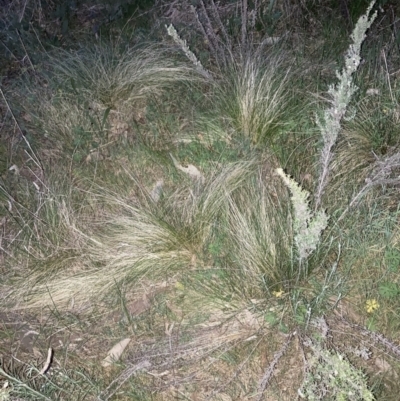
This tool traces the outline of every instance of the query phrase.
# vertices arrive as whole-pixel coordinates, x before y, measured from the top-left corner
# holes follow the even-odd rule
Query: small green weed
[[[400,287],[397,283],[389,282],[384,282],[379,285],[379,286],[378,290],[380,295],[384,298],[389,299],[393,299],[397,297],[400,293]]]
[[[394,248],[389,248],[385,250],[384,260],[387,267],[390,272],[396,273],[399,271],[400,265],[400,252],[398,249]]]

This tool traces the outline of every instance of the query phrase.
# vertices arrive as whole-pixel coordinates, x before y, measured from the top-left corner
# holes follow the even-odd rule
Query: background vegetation
[[[397,400],[399,391],[400,261],[399,196],[400,173],[399,98],[400,19],[398,2],[381,0],[371,4],[365,0],[174,1],[81,2],[77,1],[4,1],[0,13],[0,136],[0,306],[0,400],[356,400]]]

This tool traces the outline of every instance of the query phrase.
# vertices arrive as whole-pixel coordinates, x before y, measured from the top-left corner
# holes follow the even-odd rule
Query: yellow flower
[[[284,292],[282,289],[279,291],[273,291],[273,295],[277,298],[281,298],[283,296]]]
[[[369,299],[371,300],[367,300],[365,306],[367,313],[372,313],[379,308],[380,305],[379,304],[376,300],[377,299]]]
[[[185,286],[181,283],[179,281],[175,283],[175,288],[179,291],[183,291],[185,288]]]

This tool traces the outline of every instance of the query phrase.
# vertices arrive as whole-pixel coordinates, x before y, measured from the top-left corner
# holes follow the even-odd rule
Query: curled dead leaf
[[[185,167],[178,163],[178,161],[170,154],[171,157],[176,168],[181,171],[188,175],[191,179],[196,180],[201,183],[203,184],[205,180],[204,176],[202,174],[198,169],[198,168],[191,164],[189,164]]]

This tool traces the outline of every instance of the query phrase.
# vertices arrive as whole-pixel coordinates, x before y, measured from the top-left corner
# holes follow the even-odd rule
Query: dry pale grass
[[[117,45],[102,43],[101,46],[92,46],[76,52],[64,52],[60,55],[54,56],[53,65],[58,80],[66,85],[72,97],[77,96],[82,96],[87,100],[98,102],[107,107],[119,109],[121,104],[128,103],[132,104],[151,95],[156,95],[167,89],[182,83],[198,81],[200,77],[196,75],[195,70],[190,66],[177,60],[173,53],[163,48],[152,45],[121,49]]]
[[[272,289],[280,289],[297,276],[291,257],[291,225],[286,190],[270,170],[270,161],[264,164],[254,161],[234,163],[206,177],[203,184],[189,180],[176,191],[159,201],[152,200],[150,192],[142,198],[128,200],[106,191],[91,195],[91,208],[98,202],[104,216],[97,214],[97,221],[92,222],[82,213],[91,211],[89,207],[80,209],[80,213],[74,214],[74,210],[63,208],[53,210],[54,219],[62,219],[67,238],[73,238],[40,256],[40,262],[25,281],[16,286],[12,297],[18,308],[37,308],[52,304],[61,310],[93,306],[106,297],[122,283],[136,289],[136,295],[145,294],[148,280],[155,284],[167,281],[167,287],[180,280],[200,293],[206,305],[208,299],[220,300],[233,294],[236,301],[243,302],[251,298],[262,299]],[[217,267],[213,258],[220,257],[211,250],[221,246],[222,264]],[[204,278],[211,274],[216,278],[210,281]]]
[[[30,281],[21,282],[21,288],[15,290],[15,298],[22,307],[39,307],[50,303],[65,309],[70,302],[86,304],[89,300],[100,299],[119,282],[131,281],[140,287],[140,281],[146,277],[156,281],[163,280],[165,276],[173,277],[175,273],[186,270],[203,247],[209,235],[212,223],[223,207],[228,193],[237,189],[254,167],[254,163],[238,163],[224,169],[211,180],[201,196],[196,196],[189,190],[178,190],[165,205],[157,205],[150,199],[140,205],[136,199],[130,204],[115,195],[107,195],[107,190],[101,195],[92,194],[91,199],[92,207],[95,207],[96,199],[100,200],[100,208],[107,214],[99,221],[89,223],[89,216],[84,217],[69,210],[69,214],[65,214],[65,207],[54,211],[54,219],[62,218],[68,228],[75,235],[77,243],[86,245],[75,250],[79,255],[62,261],[49,255],[42,255],[40,268],[30,275]],[[104,209],[104,203],[108,203],[110,212],[118,213],[112,215]],[[29,300],[22,301],[30,293]],[[57,274],[47,274],[56,270]],[[79,215],[80,221],[75,220]],[[88,224],[85,229],[85,220]],[[57,266],[52,266],[53,261]]]
[[[247,186],[247,191],[243,191],[238,198],[228,197],[229,204],[228,229],[234,244],[233,252],[236,260],[241,264],[243,279],[255,284],[263,277],[266,281],[274,286],[279,286],[293,277],[291,254],[292,239],[290,212],[286,203],[287,199],[282,188],[273,176],[264,176],[260,174],[251,185]]]
[[[101,45],[87,46],[77,51],[67,51],[59,50],[47,56],[47,84],[38,90],[37,81],[27,85],[28,96],[15,93],[5,94],[16,104],[24,109],[24,124],[35,132],[40,130],[40,158],[50,163],[67,157],[78,162],[86,162],[103,160],[109,148],[122,139],[127,143],[136,138],[139,126],[144,131],[165,130],[168,108],[184,102],[182,95],[189,85],[194,90],[195,85],[205,80],[189,64],[182,62],[174,51],[160,46],[136,46],[121,49],[122,45],[101,43]],[[148,122],[146,116],[149,98],[155,103],[160,103],[159,115],[153,111],[154,121]]]
[[[252,55],[241,62],[234,62],[230,70],[224,71],[226,77],[217,83],[217,101],[221,102],[223,113],[229,116],[236,130],[255,144],[265,143],[278,133],[285,123],[284,116],[290,99],[289,92],[289,71],[281,59],[271,56],[268,62],[261,60],[261,56]]]

